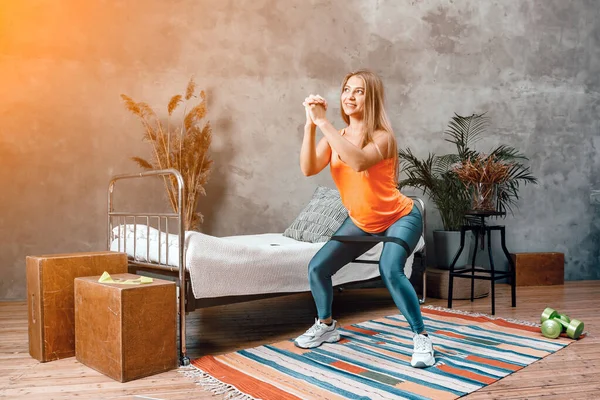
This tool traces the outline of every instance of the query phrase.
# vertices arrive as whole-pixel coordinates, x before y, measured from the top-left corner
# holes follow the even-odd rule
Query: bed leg
[[[426,268],[423,272],[422,277],[422,298],[418,300],[420,304],[424,304],[426,301],[426,273],[427,275]]]
[[[179,310],[178,314],[179,318],[179,356],[180,366],[190,366],[190,359],[187,354],[186,339],[186,331],[185,304],[186,298],[184,290],[180,285],[178,288],[178,305]],[[184,283],[185,286],[185,280]]]

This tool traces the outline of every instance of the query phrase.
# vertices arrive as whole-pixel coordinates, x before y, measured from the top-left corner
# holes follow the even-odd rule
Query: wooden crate
[[[34,256],[26,256],[26,270],[28,313],[29,352],[32,357],[43,362],[75,356],[74,317],[73,286],[75,277],[95,275],[101,274],[105,271],[112,273],[120,273],[127,272],[127,255],[123,253],[102,251],[104,252],[93,252]]]
[[[515,253],[511,255],[515,264],[516,272],[516,286],[533,286],[560,285],[564,284],[564,254],[556,252],[549,252],[545,253]]]
[[[177,352],[177,310],[176,287],[174,282],[154,278],[152,283],[133,285],[98,282],[99,276],[75,279],[75,305],[76,357],[78,361],[120,382],[125,382],[169,370],[178,367]],[[132,274],[116,274],[113,279],[135,279],[140,277]]]

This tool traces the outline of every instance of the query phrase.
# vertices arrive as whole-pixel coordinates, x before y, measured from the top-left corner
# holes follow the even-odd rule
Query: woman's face
[[[342,90],[341,99],[342,107],[345,114],[349,116],[362,116],[364,110],[365,96],[365,85],[363,79],[357,76],[351,76]]]

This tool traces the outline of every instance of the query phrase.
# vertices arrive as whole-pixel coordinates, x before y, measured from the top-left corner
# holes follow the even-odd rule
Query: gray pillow
[[[300,213],[288,228],[284,231],[283,235],[299,241],[315,243],[328,241],[341,225],[348,216],[347,211],[343,205],[338,191],[330,188],[319,186],[315,191],[312,198],[308,204]]]

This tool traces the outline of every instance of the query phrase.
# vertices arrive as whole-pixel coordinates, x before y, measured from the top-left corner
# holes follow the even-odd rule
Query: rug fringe
[[[233,385],[223,382],[215,378],[194,366],[191,365],[187,367],[180,367],[178,372],[193,380],[197,384],[201,385],[203,389],[217,395],[223,395],[223,399],[230,400],[259,400],[247,394],[242,392]]]
[[[525,326],[536,327],[540,327],[540,324],[534,322],[503,317],[498,317],[483,313],[473,312],[455,309],[451,309],[439,306],[428,305],[423,307],[424,309],[428,309],[446,312],[461,315],[466,315],[476,317],[485,317],[494,320],[502,320],[516,324]]]

